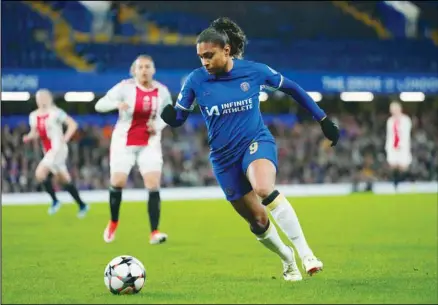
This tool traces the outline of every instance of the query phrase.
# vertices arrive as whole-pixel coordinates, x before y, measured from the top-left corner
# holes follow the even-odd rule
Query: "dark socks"
[[[396,169],[394,170],[393,171],[393,183],[395,188],[397,188],[400,182],[403,181],[404,175],[405,174],[397,169]]]
[[[122,188],[117,187],[113,187],[111,186],[109,190],[110,192],[110,198],[109,202],[110,202],[111,219],[113,222],[117,222],[119,220],[119,216],[120,206],[122,198]]]
[[[149,220],[150,220],[151,232],[152,232],[158,229],[159,222],[160,216],[160,203],[161,203],[159,191],[152,191],[150,192],[149,193],[148,208]]]
[[[373,188],[373,183],[371,181],[367,181],[369,182],[366,182],[366,187],[365,191],[367,192],[371,192]]]
[[[64,189],[70,193],[70,194],[79,206],[81,208],[82,208],[86,205],[85,204],[81,199],[79,195],[79,193],[76,187],[75,187],[71,182],[64,185]]]
[[[46,191],[51,197],[53,201],[57,201],[58,200],[54,190],[53,187],[52,180],[53,174],[51,173],[49,173],[46,179],[42,184],[44,187]]]

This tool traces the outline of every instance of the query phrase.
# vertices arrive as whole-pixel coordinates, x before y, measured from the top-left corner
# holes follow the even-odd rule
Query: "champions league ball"
[[[139,260],[132,256],[127,255],[123,255],[115,258],[109,262],[104,271],[104,282],[109,291],[114,294],[134,294],[139,292],[144,286],[146,279],[146,272],[144,266]]]

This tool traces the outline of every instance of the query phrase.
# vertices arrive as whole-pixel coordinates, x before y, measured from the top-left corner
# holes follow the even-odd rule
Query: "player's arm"
[[[390,120],[388,119],[386,123],[386,135],[385,150],[388,151],[391,147],[391,129]]]
[[[337,144],[339,137],[339,129],[337,125],[327,117],[326,113],[322,110],[314,100],[309,96],[305,90],[301,88],[298,84],[265,65],[263,65],[261,69],[263,74],[265,74],[265,84],[270,87],[283,92],[289,95],[304,108],[309,111],[320,124],[325,137],[332,141],[332,146]]]
[[[67,127],[67,129],[64,135],[64,142],[67,143],[68,143],[78,128],[78,124],[72,117],[67,115],[64,120],[64,123]]]
[[[33,126],[31,126],[29,133],[23,136],[23,142],[26,143],[32,140],[39,138],[39,135],[35,127]]]
[[[173,104],[173,103],[171,95],[169,91],[166,87],[164,87],[162,92],[162,100],[158,113],[161,114],[166,106],[170,105],[171,107]],[[157,128],[160,130],[161,130],[167,125],[161,117],[161,115],[159,120],[158,118],[157,124]]]
[[[326,114],[318,105],[307,93],[304,89],[301,88],[298,84],[291,80],[285,77],[279,73],[267,67],[268,71],[266,72],[267,76],[266,81],[266,85],[274,89],[279,90],[289,95],[298,103],[304,108],[310,112],[316,120],[320,122],[326,118]]]
[[[32,140],[39,138],[39,135],[36,128],[36,123],[34,120],[33,116],[32,115],[29,117],[29,121],[30,129],[29,133],[23,136],[23,142],[26,143]]]
[[[194,108],[194,104],[195,94],[193,88],[192,73],[187,78],[180,92],[175,106],[173,106],[170,104],[166,105],[161,113],[161,118],[170,126],[175,128],[181,126],[187,119],[190,113]]]
[[[410,117],[408,116],[406,116],[404,121],[403,124],[404,124],[403,129],[403,135],[401,138],[402,143],[401,144],[401,148],[405,149],[409,148],[409,143],[411,138],[412,126],[412,121]]]
[[[98,112],[107,112],[115,110],[119,108],[119,104],[123,102],[122,94],[121,90],[122,86],[122,83],[119,83],[113,87],[109,90],[105,96],[98,100],[96,104],[95,105],[95,110]]]

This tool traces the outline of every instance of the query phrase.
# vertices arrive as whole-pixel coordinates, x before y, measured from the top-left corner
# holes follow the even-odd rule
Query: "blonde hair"
[[[39,94],[43,94],[45,93],[49,95],[52,105],[54,102],[53,95],[51,91],[45,88],[42,88],[36,91],[38,92],[35,93],[35,97]]]
[[[401,109],[402,109],[402,105],[399,101],[395,100],[393,100],[392,102],[391,100],[390,106],[395,105],[393,106],[397,106]]]
[[[135,60],[132,63],[130,69],[130,75],[135,78],[135,72],[134,74],[135,68],[135,67],[137,60],[142,59],[147,59],[154,63],[154,62],[151,56],[146,54],[142,54],[138,56],[137,56]]]

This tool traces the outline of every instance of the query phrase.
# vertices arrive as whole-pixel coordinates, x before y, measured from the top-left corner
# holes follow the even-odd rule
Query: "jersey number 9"
[[[254,142],[249,146],[250,154],[255,154],[253,153],[257,152],[258,148],[258,142]]]

